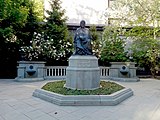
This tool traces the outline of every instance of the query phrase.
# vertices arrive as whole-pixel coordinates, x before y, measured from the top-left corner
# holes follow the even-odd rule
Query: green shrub
[[[124,62],[128,60],[126,56],[127,56],[127,54],[124,50],[125,46],[125,42],[121,36],[120,38],[121,34],[121,29],[116,28],[108,26],[108,27],[105,28],[103,35],[103,45],[101,53],[101,60],[105,62],[107,61],[110,62]]]

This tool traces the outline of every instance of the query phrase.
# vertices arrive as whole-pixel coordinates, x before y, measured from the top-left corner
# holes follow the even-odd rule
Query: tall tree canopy
[[[19,46],[21,46],[27,43],[28,43],[29,39],[31,39],[33,35],[33,32],[37,27],[39,21],[42,20],[42,12],[35,11],[35,6],[39,5],[34,3],[36,2],[33,0],[0,0],[0,59],[0,63],[2,63],[1,67],[0,68],[1,74],[0,72],[0,77],[4,76],[7,77],[14,75],[12,74],[16,75],[16,68],[17,62],[19,59]]]
[[[24,34],[29,34],[30,31],[32,31],[32,28],[30,28],[31,26],[35,27],[35,23],[36,24],[41,20],[42,20],[43,14],[42,10],[44,9],[42,8],[37,8],[40,7],[37,5],[43,5],[41,1],[41,4],[38,4],[34,1],[36,0],[0,0],[0,37],[2,41],[19,42],[19,39],[23,40],[22,36],[25,37]],[[28,29],[28,31],[23,31],[24,27],[26,29]],[[40,11],[38,13],[37,9]]]
[[[138,64],[138,65],[143,67],[150,68],[151,73],[155,78],[155,75],[160,66],[159,62],[160,54],[160,49],[159,51],[160,45],[160,39],[159,41],[160,33],[160,1],[158,0],[116,0],[112,5],[111,7],[107,9],[106,16],[110,18],[113,18],[111,22],[111,23],[115,25],[115,24],[121,27],[128,28],[125,30],[127,30],[125,35],[132,41],[131,48],[133,52],[133,58]]]
[[[64,16],[65,12],[61,7],[61,1],[59,0],[53,0],[51,1],[50,2],[50,9],[45,11],[46,12],[46,16],[45,16],[41,31],[35,31],[34,29],[33,39],[30,39],[30,41],[29,46],[23,46],[21,50],[25,52],[27,54],[26,57],[30,60],[47,60],[47,62],[51,61],[52,64],[56,62],[57,61],[64,61],[66,62],[68,58],[72,53],[72,47],[73,49],[72,42],[72,38],[69,34],[69,32],[66,23],[67,18]]]
[[[46,11],[47,15],[45,19],[46,19],[45,30],[44,32],[46,37],[45,39],[50,43],[50,47],[49,45],[48,48],[51,47],[51,48],[48,53],[46,53],[50,58],[57,59],[57,60],[62,59],[66,60],[67,59],[66,57],[72,53],[72,39],[69,35],[69,32],[66,23],[67,17],[65,15],[65,10],[61,8],[61,1],[59,0],[54,0],[50,1],[51,10],[48,10]]]
[[[153,27],[159,26],[160,20],[160,1],[158,0],[117,0],[107,9],[106,14],[106,16],[110,18],[114,18],[112,19],[117,22],[114,23],[120,23],[121,25],[132,26],[155,26]]]

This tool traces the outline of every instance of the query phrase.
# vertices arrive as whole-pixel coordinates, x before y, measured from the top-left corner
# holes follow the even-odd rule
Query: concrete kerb
[[[18,77],[14,79],[14,81],[19,82],[31,82],[44,81],[44,78],[20,78]]]
[[[123,78],[111,77],[107,77],[107,79],[114,81],[127,82],[139,82],[141,80],[137,77],[133,78]]]
[[[125,88],[121,90],[110,95],[63,95],[51,92],[41,89],[37,89],[33,92],[33,96],[41,99],[55,104],[61,106],[113,106],[118,104],[122,102],[133,95],[133,91],[129,88]]]

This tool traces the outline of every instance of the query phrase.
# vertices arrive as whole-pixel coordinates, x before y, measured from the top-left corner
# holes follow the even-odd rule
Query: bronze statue
[[[92,55],[91,41],[91,37],[89,31],[89,29],[87,28],[85,28],[85,22],[83,19],[80,23],[80,28],[77,29],[75,33],[74,42],[74,49],[75,47],[74,55]]]

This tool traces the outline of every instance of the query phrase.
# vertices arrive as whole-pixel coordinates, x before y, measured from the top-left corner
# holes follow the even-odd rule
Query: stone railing
[[[66,78],[66,70],[67,66],[45,66],[45,62],[31,61],[20,61],[18,62],[19,66],[17,66],[17,77],[14,79],[17,81],[32,81],[49,80],[47,79],[56,80],[65,80]],[[136,75],[136,70],[135,63],[129,62],[119,62],[113,63],[112,61],[112,65],[109,67],[104,67],[100,66],[100,79],[105,80],[105,79],[109,79],[119,81],[139,81],[139,79]]]
[[[45,66],[45,76],[44,74],[45,78],[46,79],[65,79],[66,77],[66,70],[67,66]],[[100,78],[103,79],[107,78],[109,75],[109,67],[100,67]]]
[[[45,79],[65,79],[66,75],[66,70],[67,66],[45,66]]]
[[[100,67],[100,78],[103,79],[107,79],[105,78],[109,77],[109,73],[110,67]]]

